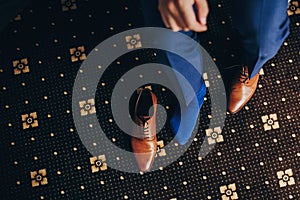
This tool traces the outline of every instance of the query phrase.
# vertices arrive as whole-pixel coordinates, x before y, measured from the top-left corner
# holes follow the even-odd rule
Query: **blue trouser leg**
[[[184,76],[190,82],[193,87],[193,89],[197,92],[203,89],[204,83],[201,76],[194,76],[194,74],[198,74],[194,68],[194,67],[198,67],[198,71],[202,71],[202,59],[200,54],[199,56],[199,51],[195,47],[191,47],[187,45],[185,45],[183,41],[178,48],[182,48],[182,51],[189,52],[189,58],[182,59],[182,58],[169,52],[165,52],[168,59],[170,66]],[[161,18],[160,14],[158,10],[158,0],[140,0],[142,10],[144,18],[144,25],[148,27],[165,27]],[[198,42],[197,33],[190,31],[186,32],[182,31],[180,32],[190,37]],[[193,60],[193,63],[197,63],[197,66],[193,66],[185,60],[185,59],[189,60]],[[188,103],[193,100],[190,98],[191,94],[186,95],[186,100]],[[171,43],[175,41],[170,41]],[[183,90],[186,88],[182,88]],[[165,39],[168,40],[168,38]],[[180,84],[180,79],[179,82]]]
[[[283,42],[289,33],[289,19],[287,13],[288,0],[233,0],[233,25],[238,31],[242,48],[242,54],[240,60],[241,63],[249,67],[251,74],[251,78],[258,73],[262,66],[270,59],[275,56]]]
[[[203,103],[206,92],[206,88],[202,76],[194,67],[197,67],[198,70],[202,72],[202,60],[198,50],[193,47],[184,44],[184,40],[180,47],[184,52],[189,52],[189,57],[184,59],[190,60],[194,60],[194,63],[197,63],[197,66],[193,66],[185,60],[180,57],[169,52],[166,52],[166,56],[170,65],[173,69],[177,71],[187,79],[193,88],[195,92],[191,94],[186,93],[185,88],[183,88],[182,80],[177,76],[177,83],[176,83],[183,93],[186,102],[186,106],[181,114],[179,106],[176,108],[174,113],[171,119],[171,126],[175,134],[179,144],[184,145],[190,138],[196,123],[199,113],[201,107]],[[164,27],[160,14],[158,10],[158,0],[141,0],[141,6],[143,13],[144,18],[145,26],[152,27]],[[186,32],[180,32],[192,38],[198,42],[197,33],[190,31]]]

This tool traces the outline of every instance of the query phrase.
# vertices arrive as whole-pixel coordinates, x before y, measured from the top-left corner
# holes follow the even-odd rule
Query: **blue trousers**
[[[289,33],[289,19],[287,14],[288,0],[232,0],[233,6],[232,16],[233,18],[233,25],[237,30],[240,37],[240,41],[242,49],[242,53],[240,59],[240,63],[249,67],[252,77],[257,74],[262,66],[269,60],[274,57],[285,39]],[[158,0],[140,0],[144,18],[145,26],[154,27],[164,27],[158,8]],[[178,59],[174,55],[166,53],[172,67],[177,68]],[[190,31],[188,32],[182,32],[197,40],[197,34]],[[180,62],[180,68],[189,69]]]
[[[270,59],[275,56],[283,42],[289,34],[289,19],[287,13],[288,1],[286,0],[233,0],[233,25],[238,31],[242,49],[242,54],[239,61],[250,68],[251,73],[251,77],[257,74],[263,65]]]
[[[240,63],[249,67],[250,74],[250,78],[256,75],[264,64],[276,54],[283,42],[289,33],[289,19],[287,13],[287,0],[232,0],[233,6],[233,11],[232,15],[234,28],[238,30],[242,51],[240,58]],[[187,104],[184,110],[180,114],[179,108],[176,109],[174,114],[171,118],[171,126],[180,145],[186,144],[191,137],[206,91],[204,82],[201,75],[195,72],[195,67],[202,72],[201,60],[201,56],[198,51],[184,44],[180,44],[180,48],[189,53],[189,59],[196,60],[197,65],[193,66],[180,57],[168,52],[166,54],[170,66],[184,76],[190,83],[193,87],[195,93],[190,95],[184,94]],[[158,0],[140,0],[144,18],[145,26],[152,27],[164,27],[158,8]],[[191,31],[186,32],[182,32],[197,41],[197,34]],[[182,85],[179,77],[176,84],[184,93],[185,89]],[[179,124],[183,125],[181,128]],[[196,97],[192,95],[196,94]]]

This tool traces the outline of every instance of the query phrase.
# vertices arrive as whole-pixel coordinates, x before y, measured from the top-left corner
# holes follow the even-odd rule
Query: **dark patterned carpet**
[[[24,7],[1,33],[0,44],[0,150],[1,156],[0,163],[1,199],[173,199],[300,199],[300,107],[299,103],[300,53],[299,43],[300,31],[300,10],[298,1],[292,1],[288,11],[291,21],[291,33],[276,56],[266,64],[260,72],[261,76],[258,89],[251,101],[236,115],[227,114],[226,125],[220,133],[217,126],[213,131],[219,134],[217,141],[209,137],[211,143],[218,143],[205,158],[198,157],[199,147],[205,138],[210,120],[210,97],[208,92],[201,114],[199,129],[193,142],[183,156],[168,166],[153,172],[136,174],[118,171],[106,165],[105,160],[109,159],[109,155],[103,155],[99,158],[92,156],[82,144],[75,127],[72,114],[72,91],[75,78],[81,64],[92,49],[104,40],[117,33],[142,26],[141,13],[137,5],[137,1],[117,0],[103,2],[94,0],[53,0],[49,1],[32,1]],[[120,147],[130,151],[130,138],[114,124],[109,104],[112,90],[117,80],[127,71],[133,67],[146,62],[158,62],[159,52],[155,50],[140,50],[118,58],[109,68],[100,81],[95,99],[82,99],[78,106],[82,108],[81,116],[88,116],[96,113],[110,140]],[[234,47],[234,33],[231,29],[230,0],[210,1],[209,32],[198,34],[201,42],[221,70],[227,87],[233,68],[226,68],[234,64],[238,55]],[[166,107],[169,115],[175,105],[173,94],[161,85],[153,85],[153,90],[157,94],[159,103]],[[172,138],[168,122],[158,136],[158,140],[167,144]],[[156,159],[167,159],[168,152],[162,147]],[[206,83],[209,90],[217,87],[207,79]],[[119,158],[110,158],[126,162],[130,162]],[[104,161],[101,165],[97,162],[100,158]],[[86,109],[87,104],[92,108]]]

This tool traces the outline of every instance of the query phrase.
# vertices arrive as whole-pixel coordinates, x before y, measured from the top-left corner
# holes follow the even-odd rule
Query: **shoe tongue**
[[[148,116],[139,116],[138,118],[144,123],[150,119],[152,117]]]

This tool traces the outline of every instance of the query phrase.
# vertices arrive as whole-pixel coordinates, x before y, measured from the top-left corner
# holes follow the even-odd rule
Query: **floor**
[[[73,119],[72,96],[74,81],[81,65],[94,47],[111,36],[129,29],[142,27],[141,13],[135,0],[118,0],[106,2],[99,6],[99,1],[85,0],[57,0],[53,1],[32,1],[15,17],[1,34],[0,61],[0,123],[1,127],[0,142],[1,157],[0,161],[1,199],[171,199],[300,199],[300,123],[300,91],[300,48],[300,9],[298,1],[291,1],[288,12],[291,20],[291,33],[276,56],[266,64],[260,74],[259,86],[252,100],[236,115],[226,114],[225,125],[220,133],[218,127],[213,127],[211,131],[217,132],[219,139],[215,140],[206,136],[211,118],[211,100],[209,91],[201,110],[199,128],[192,143],[182,156],[165,167],[156,166],[158,170],[148,173],[127,173],[125,168],[135,164],[131,160],[109,156],[115,153],[109,147],[92,145],[108,152],[95,157],[88,151],[82,143]],[[95,116],[114,145],[131,152],[130,137],[122,132],[114,122],[110,105],[110,97],[115,84],[126,71],[145,62],[158,62],[160,52],[156,50],[139,50],[117,58],[104,73],[98,85],[95,98],[87,98],[75,103],[80,111],[78,115],[88,121]],[[209,32],[199,34],[201,44],[209,53],[221,71],[227,88],[233,68],[228,67],[234,64],[237,56],[233,51],[234,34],[231,28],[230,1],[226,0],[210,1]],[[161,145],[155,161],[166,160],[171,162],[173,158],[165,148],[173,138],[168,122],[157,137]],[[157,94],[158,102],[166,108],[169,117],[176,105],[172,92],[160,85],[152,85],[153,91]],[[204,157],[198,156],[199,148],[208,138],[211,142],[210,153]],[[126,171],[117,170],[109,166],[109,162],[121,163]],[[208,91],[218,87],[207,78],[206,83]],[[91,123],[86,129],[86,133],[93,133],[95,125]],[[171,148],[179,151],[181,147],[176,143]],[[158,125],[163,122],[158,118]],[[90,108],[86,110],[87,103]]]

